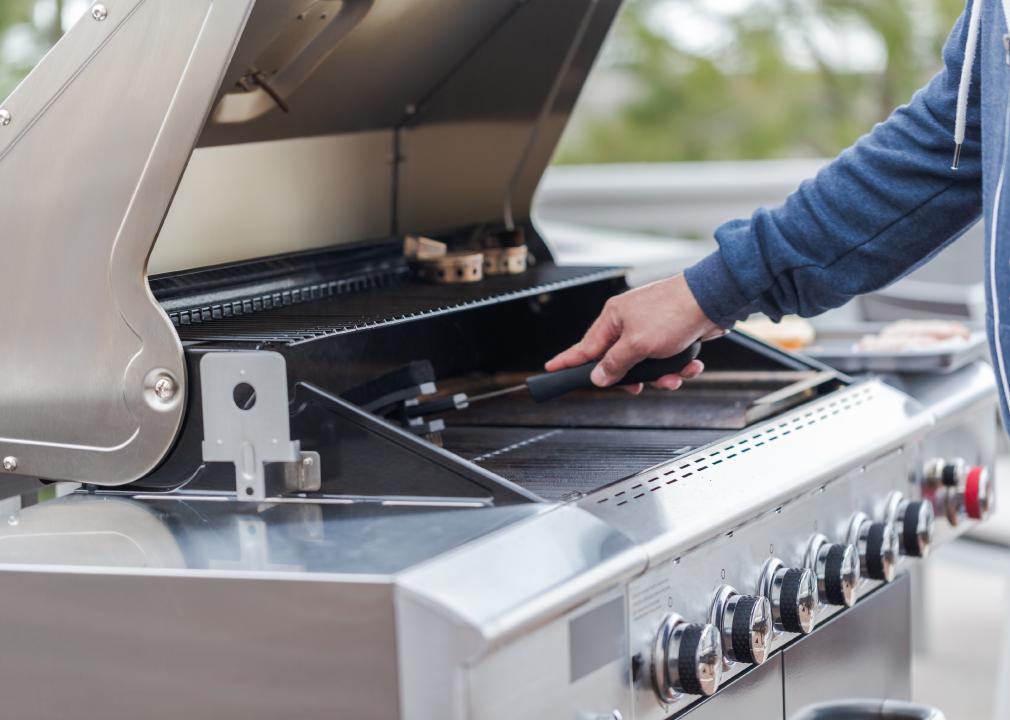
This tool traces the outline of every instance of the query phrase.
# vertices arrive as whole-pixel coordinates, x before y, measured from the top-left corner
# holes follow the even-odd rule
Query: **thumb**
[[[622,338],[612,346],[592,371],[591,378],[594,384],[600,387],[606,387],[614,384],[621,380],[635,364],[643,360],[644,356],[633,348],[630,342]]]

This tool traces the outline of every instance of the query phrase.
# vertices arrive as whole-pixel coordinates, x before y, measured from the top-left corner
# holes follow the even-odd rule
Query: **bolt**
[[[3,468],[6,472],[13,472],[17,470],[18,466],[18,461],[16,457],[12,456],[8,456],[3,458],[2,464]]]
[[[155,381],[153,388],[155,396],[163,402],[169,402],[174,398],[177,392],[178,388],[174,380],[170,377],[166,375],[161,375]]]
[[[11,114],[8,110],[4,109],[0,109],[0,126],[7,126],[11,124],[12,118]]]
[[[94,20],[100,22],[105,20],[108,16],[108,8],[103,4],[100,3],[93,6],[91,10],[91,15]]]
[[[314,460],[311,456],[307,456],[302,459],[302,466],[308,468],[314,466]]]

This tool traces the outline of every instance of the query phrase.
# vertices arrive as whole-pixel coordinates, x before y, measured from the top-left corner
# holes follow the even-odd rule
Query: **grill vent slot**
[[[876,392],[874,386],[866,386],[822,405],[801,415],[797,415],[752,433],[712,450],[703,456],[686,463],[681,460],[675,460],[654,470],[657,474],[647,479],[635,478],[632,492],[624,490],[596,500],[597,505],[610,503],[623,506],[645,495],[634,490],[644,484],[656,483],[652,489],[656,491],[682,480],[704,474],[707,470],[783,438],[844,412],[850,411],[871,400]]]

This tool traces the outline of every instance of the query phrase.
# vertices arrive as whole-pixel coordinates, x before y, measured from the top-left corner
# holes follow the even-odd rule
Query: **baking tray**
[[[948,373],[988,356],[987,339],[984,330],[972,329],[970,338],[962,343],[942,343],[933,348],[904,351],[855,351],[852,346],[865,335],[879,332],[888,323],[867,323],[836,328],[818,329],[816,342],[800,352],[806,355],[848,374],[869,373]]]

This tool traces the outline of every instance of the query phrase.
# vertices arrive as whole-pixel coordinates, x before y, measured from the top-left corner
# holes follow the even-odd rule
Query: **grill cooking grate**
[[[212,306],[191,311],[189,321],[179,319],[177,327],[182,341],[224,341],[296,343],[417,317],[484,305],[559,290],[565,287],[620,275],[622,271],[587,268],[570,268],[547,265],[534,267],[523,275],[492,277],[471,285],[431,285],[402,280],[391,287],[368,289],[295,304],[285,304],[279,294],[275,303],[245,306],[232,304]]]
[[[564,500],[579,494],[588,494],[605,486],[725,437],[728,432],[721,430],[653,430],[564,428],[484,427],[448,427],[442,435],[445,447],[480,466],[516,483],[548,500]]]

